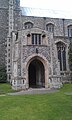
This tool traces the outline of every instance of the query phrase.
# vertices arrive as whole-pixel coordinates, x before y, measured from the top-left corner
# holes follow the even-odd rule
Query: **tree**
[[[6,69],[5,65],[0,65],[0,83],[6,83],[7,82],[7,78]]]

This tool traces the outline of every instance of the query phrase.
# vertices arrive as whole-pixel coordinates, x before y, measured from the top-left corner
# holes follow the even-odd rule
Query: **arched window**
[[[60,63],[60,71],[66,71],[66,47],[64,43],[60,42],[58,42],[57,45],[58,58],[58,59]]]
[[[72,37],[72,25],[69,25],[68,28],[68,37]]]
[[[24,27],[25,29],[29,29],[33,27],[33,23],[29,22],[25,22],[27,23],[24,23]]]
[[[54,25],[51,23],[50,23],[46,25],[46,30],[49,32],[54,32]]]

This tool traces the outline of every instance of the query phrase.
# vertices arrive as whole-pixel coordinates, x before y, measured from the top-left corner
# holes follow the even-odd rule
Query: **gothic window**
[[[46,25],[46,30],[49,32],[54,32],[54,25],[51,23],[50,23]]]
[[[66,48],[65,44],[61,43],[63,42],[58,42],[57,45],[58,57],[58,59],[60,63],[60,71],[66,71]]]
[[[26,29],[29,29],[33,27],[33,23],[29,22],[26,22],[24,25],[25,30]]]
[[[71,25],[69,26],[68,27],[68,37],[72,37],[72,25]]]
[[[41,43],[41,34],[32,34],[32,44],[36,45],[40,45]]]

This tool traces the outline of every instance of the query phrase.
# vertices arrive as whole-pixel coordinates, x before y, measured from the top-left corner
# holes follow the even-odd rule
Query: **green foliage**
[[[7,78],[6,69],[5,65],[1,65],[0,68],[0,83],[6,83],[7,82]]]
[[[5,94],[11,92],[17,92],[14,90],[12,90],[11,84],[7,83],[0,83],[0,95],[3,94]]]

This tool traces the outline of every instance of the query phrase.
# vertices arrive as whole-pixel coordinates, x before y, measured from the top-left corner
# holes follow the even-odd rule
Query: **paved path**
[[[8,93],[8,95],[17,95],[30,94],[41,94],[52,93],[60,91],[56,89],[51,89],[39,88],[40,89],[36,88],[30,88],[30,89],[23,91],[25,90],[23,90],[19,92],[12,93]]]
[[[72,95],[72,92],[65,92],[66,95]]]

